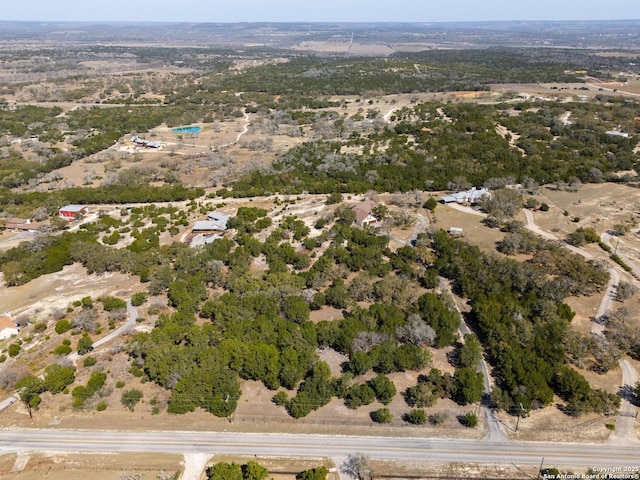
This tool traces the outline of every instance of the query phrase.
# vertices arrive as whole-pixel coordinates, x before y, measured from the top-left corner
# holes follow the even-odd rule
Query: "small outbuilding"
[[[77,218],[79,216],[88,213],[88,205],[71,204],[63,207],[59,209],[59,217],[67,220],[70,222]]]

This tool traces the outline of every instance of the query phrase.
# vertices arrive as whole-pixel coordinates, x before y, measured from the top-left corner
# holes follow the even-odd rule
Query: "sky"
[[[374,22],[380,21],[439,22],[512,20],[631,20],[640,19],[640,0],[456,0],[242,0],[238,1],[220,0],[29,0],[25,1],[7,1],[0,11],[0,20],[47,21],[147,21],[208,22]]]

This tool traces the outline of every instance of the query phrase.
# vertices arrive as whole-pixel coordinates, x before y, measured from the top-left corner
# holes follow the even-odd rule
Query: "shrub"
[[[370,413],[370,417],[374,422],[384,424],[392,422],[393,418],[391,411],[387,408],[381,408]]]
[[[134,306],[139,306],[145,303],[147,299],[147,294],[144,292],[140,292],[133,294],[131,297],[131,304]]]
[[[8,346],[8,355],[13,358],[14,357],[16,357],[19,353],[21,348],[19,344],[15,343],[12,344]]]
[[[421,409],[414,409],[409,412],[403,416],[405,422],[416,425],[420,425],[425,424],[427,420],[425,411]]]
[[[97,404],[96,409],[98,411],[102,411],[106,410],[107,406],[107,404],[105,401],[101,401]]]
[[[84,367],[88,367],[96,365],[97,361],[97,360],[95,357],[91,356],[90,357],[86,357],[83,361],[83,365]]]
[[[56,324],[54,329],[56,333],[61,334],[62,334],[68,331],[72,328],[72,324],[69,320],[63,319],[64,320],[59,320]]]
[[[47,324],[44,322],[40,322],[34,325],[34,332],[38,333],[42,332],[47,329]]]
[[[102,298],[103,307],[105,311],[111,311],[119,309],[126,309],[126,303],[124,300],[114,297],[108,296]]]
[[[550,207],[546,202],[544,202],[540,205],[539,210],[545,212],[549,211]]]
[[[72,352],[72,348],[68,345],[63,344],[58,346],[54,349],[52,353],[55,355],[67,355]]]
[[[437,413],[430,415],[429,416],[429,423],[435,426],[444,424],[448,416],[446,412],[437,412]]]
[[[93,301],[91,297],[89,296],[85,296],[87,297],[83,297],[80,301],[80,303],[83,309],[89,309],[93,308]]]
[[[334,193],[329,194],[327,198],[325,203],[328,205],[337,204],[342,202],[343,200],[343,196],[342,194],[338,192],[334,192]]]
[[[459,417],[459,422],[464,426],[468,428],[472,428],[476,427],[478,423],[478,419],[477,415],[473,412],[469,412]]]
[[[121,380],[120,380],[116,382],[115,387],[118,388],[123,388],[125,386],[125,382]]]

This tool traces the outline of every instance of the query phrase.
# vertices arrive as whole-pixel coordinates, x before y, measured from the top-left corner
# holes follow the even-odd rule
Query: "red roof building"
[[[8,313],[4,313],[6,314],[0,315],[0,340],[9,338],[14,335],[17,335],[19,331],[16,325],[13,321],[11,317]]]
[[[59,216],[64,219],[65,219],[71,222],[78,217],[76,216],[85,215],[88,211],[88,206],[82,205],[70,204],[72,205],[67,205],[59,209]]]

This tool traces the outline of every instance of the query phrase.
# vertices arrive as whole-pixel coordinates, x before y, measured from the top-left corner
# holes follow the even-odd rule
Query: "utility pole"
[[[540,476],[542,472],[542,469],[544,461],[544,457],[542,457],[541,463],[539,469],[539,471],[537,477],[538,480],[540,479]]]

